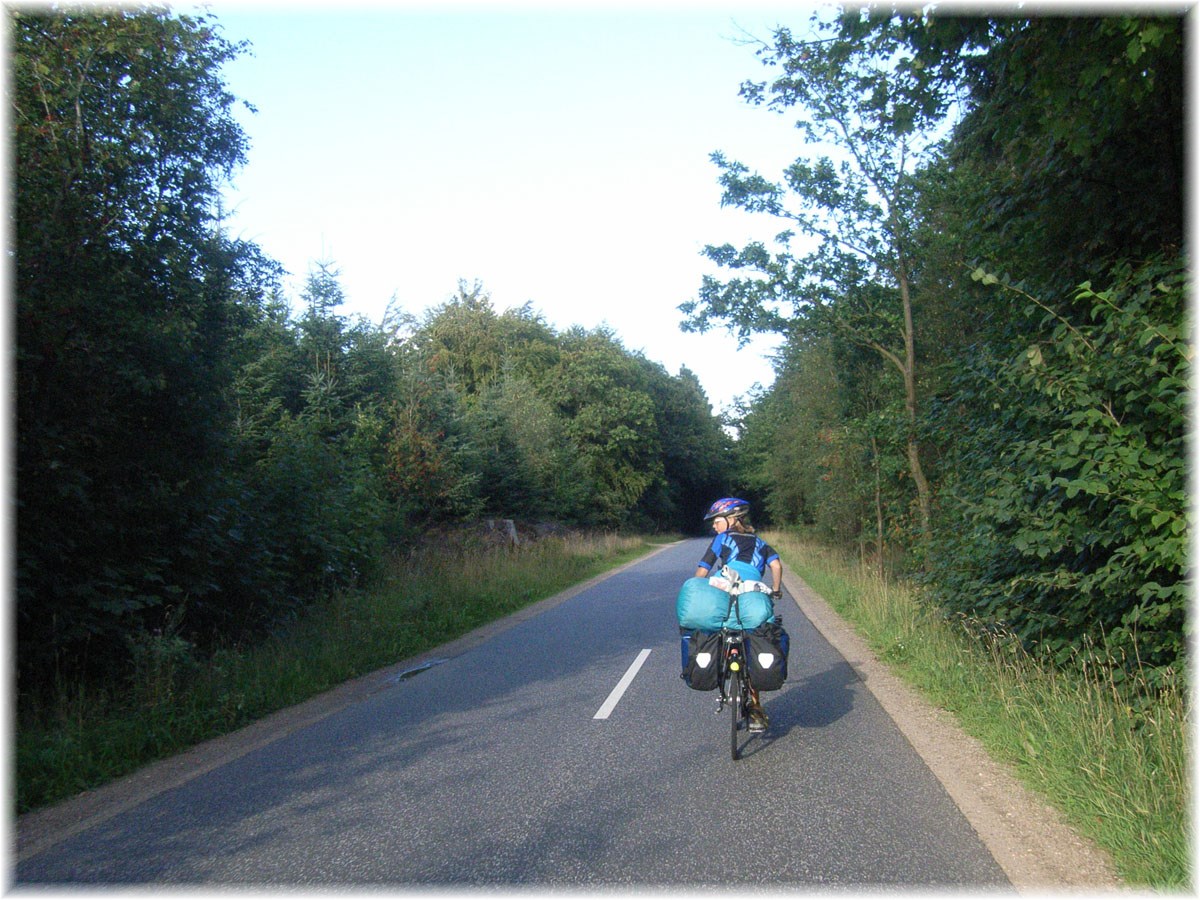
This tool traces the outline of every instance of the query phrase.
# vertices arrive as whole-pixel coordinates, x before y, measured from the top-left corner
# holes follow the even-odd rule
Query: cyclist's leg
[[[769,719],[762,706],[757,689],[750,687],[748,700],[750,731],[763,731],[769,726]]]

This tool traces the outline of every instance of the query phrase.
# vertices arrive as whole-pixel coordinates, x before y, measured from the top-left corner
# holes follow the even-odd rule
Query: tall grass
[[[1130,885],[1173,890],[1190,888],[1190,714],[1183,680],[1155,691],[1133,666],[1124,666],[1096,651],[1079,653],[1074,666],[1054,669],[1029,656],[1015,639],[961,619],[948,618],[921,600],[919,589],[879,577],[852,559],[791,534],[774,533],[768,537],[788,565],[855,627],[878,655],[933,702],[953,712],[965,730],[980,740],[995,757],[1011,765],[1019,778],[1060,810],[1072,825],[1110,853],[1121,877]]]
[[[15,745],[17,811],[26,812],[101,785],[145,764],[236,729],[274,711],[302,701],[346,681],[433,648],[644,553],[649,547],[642,538],[607,535],[549,538],[520,549],[490,548],[481,542],[454,547],[453,552],[419,551],[390,560],[385,576],[369,589],[342,593],[310,607],[301,616],[255,646],[225,648],[200,661],[193,647],[175,634],[144,637],[133,650],[137,669],[129,679],[106,686],[66,685],[48,702],[20,707]]]

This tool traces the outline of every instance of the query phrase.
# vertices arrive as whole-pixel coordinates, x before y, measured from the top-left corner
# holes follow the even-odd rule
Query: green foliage
[[[468,469],[464,461],[466,451],[463,437],[458,433],[466,426],[458,411],[451,406],[438,406],[431,395],[410,391],[407,399],[396,401],[392,408],[392,423],[387,446],[387,473],[392,499],[404,523],[418,527],[440,520],[450,520],[475,514],[481,508],[477,492],[479,474]]]
[[[974,54],[973,107],[958,128],[950,157],[974,174],[969,195],[962,198],[964,208],[975,210],[963,240],[969,244],[965,257],[998,260],[1025,280],[1033,277],[1053,291],[1068,291],[1080,272],[1100,271],[1117,260],[1175,251],[1183,246],[1183,16],[1153,17],[1106,16],[1102,17],[1053,16],[993,21],[987,54]]]
[[[529,305],[499,314],[494,309],[489,295],[478,281],[470,287],[460,280],[457,293],[447,302],[429,311],[413,337],[415,347],[425,359],[428,371],[442,375],[470,403],[500,378],[519,377],[537,383],[558,360],[558,337]]]
[[[831,20],[826,10],[812,15],[806,37],[796,38],[790,29],[780,28],[757,50],[765,65],[780,71],[772,82],[744,82],[741,94],[748,102],[797,117],[795,124],[803,138],[806,152],[785,170],[782,183],[775,183],[717,152],[711,157],[721,171],[722,204],[783,219],[789,228],[776,238],[779,249],[774,255],[758,242],[738,251],[730,245],[706,247],[707,258],[737,273],[748,269],[752,274],[723,282],[706,275],[698,300],[684,304],[685,327],[703,331],[713,322],[725,322],[743,337],[757,330],[789,331],[808,326],[820,334],[839,327],[869,346],[894,346],[894,329],[862,328],[841,318],[838,300],[848,292],[880,292],[899,288],[908,280],[910,244],[915,226],[913,180],[918,167],[929,158],[934,142],[928,134],[945,113],[946,101],[905,53],[903,18],[857,16],[854,12]],[[817,248],[803,254],[791,250],[795,232],[808,240],[800,246]],[[891,305],[896,308],[899,297],[892,293]]]
[[[912,537],[908,530],[913,499],[903,453],[906,415],[894,397],[894,373],[883,367],[877,356],[833,338],[790,342],[777,355],[775,384],[761,395],[740,422],[736,455],[752,492],[763,498],[771,522],[807,524],[828,538],[848,544],[874,540],[877,486],[886,519],[888,544]]]
[[[587,498],[581,456],[567,436],[567,422],[555,409],[552,403],[531,382],[515,377],[506,377],[480,394],[479,401],[468,410],[468,430],[473,436],[475,451],[471,465],[479,473],[481,488],[484,492],[482,513],[498,517],[508,517],[516,509],[529,518],[579,521],[586,518]]]
[[[244,51],[219,37],[210,18],[170,17],[160,9],[130,7],[88,12],[11,10],[14,92],[13,126],[20,166],[16,168],[18,213],[26,226],[18,231],[27,274],[52,261],[83,263],[96,246],[130,253],[146,271],[182,270],[204,236],[220,177],[229,175],[244,159],[246,139],[231,114],[234,103],[219,76],[220,67]]]
[[[1118,267],[1107,291],[1083,284],[1073,300],[1088,309],[1088,323],[1075,326],[1052,307],[1027,294],[1026,316],[1042,320],[1046,336],[994,368],[968,375],[961,390],[962,409],[971,409],[976,440],[958,446],[944,492],[948,519],[965,525],[945,533],[935,572],[944,604],[1001,625],[1064,660],[1086,639],[1152,668],[1169,666],[1184,652],[1187,548],[1185,437],[1191,350],[1184,339],[1184,266],[1177,261]],[[979,280],[995,283],[996,277],[977,269]]]
[[[643,367],[649,378],[648,391],[655,408],[655,422],[660,435],[663,475],[659,490],[644,495],[639,505],[647,520],[666,530],[686,530],[694,523],[700,521],[712,498],[728,493],[730,487],[726,472],[731,451],[731,442],[714,415],[698,379],[690,370],[683,368],[677,377],[672,378],[660,367],[643,361]]]
[[[610,332],[601,328],[589,333],[577,327],[562,336],[561,355],[550,381],[550,396],[567,422],[566,434],[579,451],[586,480],[591,488],[592,522],[613,527],[627,520],[644,494],[662,479],[662,447],[656,419],[654,402],[647,391],[646,371]]]
[[[9,10],[12,37],[12,135],[14,148],[16,373],[17,635],[20,674],[36,681],[88,667],[103,668],[123,654],[122,634],[157,624],[167,604],[206,602],[216,587],[211,573],[198,566],[192,547],[218,538],[209,527],[211,510],[225,494],[219,475],[226,452],[226,405],[231,345],[255,300],[243,281],[252,270],[267,280],[271,274],[254,249],[214,235],[211,208],[220,181],[243,160],[245,143],[218,71],[242,50],[217,37],[208,18],[171,18],[161,11],[129,8],[97,13]]]
[[[825,344],[788,345],[786,360],[779,360],[775,385],[762,395],[740,422],[736,456],[751,493],[761,496],[770,521],[814,524],[843,538],[853,538],[857,524],[854,505],[829,485],[833,471],[842,471],[846,458],[834,445],[843,431],[836,391],[829,386],[839,383]],[[854,520],[849,529],[845,528],[847,518]]]
[[[1083,646],[1104,645],[1132,672],[1144,665],[1155,679],[1167,678],[1186,651],[1185,403],[1190,355],[1182,330],[1182,16],[990,17],[865,8],[824,14],[802,39],[781,28],[759,52],[779,73],[773,81],[744,85],[746,99],[794,114],[810,150],[776,184],[717,155],[724,202],[782,217],[820,243],[807,257],[793,256],[789,231],[775,247],[709,248],[708,257],[732,273],[724,283],[708,278],[697,301],[684,307],[690,328],[721,320],[741,332],[770,328],[788,335],[773,388],[756,399],[742,420],[738,453],[753,488],[765,495],[777,521],[802,521],[861,548],[880,527],[892,549],[912,542],[912,491],[902,476],[904,454],[930,462],[932,540],[909,548],[907,567],[922,569],[944,605],[1015,632],[1062,664]],[[905,359],[897,350],[901,333],[917,344]],[[885,366],[865,364],[862,349],[874,351]],[[849,152],[821,155],[816,140]],[[902,412],[896,375],[906,379]],[[997,291],[1020,277],[1023,288]],[[903,155],[907,140],[919,155]]]
[[[499,375],[506,353],[497,324],[498,318],[487,295],[477,282],[470,290],[460,281],[458,294],[445,304],[431,311],[417,335],[418,342],[431,372],[442,374],[467,397],[474,397]]]
[[[274,548],[280,592],[297,599],[307,599],[328,588],[352,584],[375,567],[384,546],[382,524],[384,517],[383,484],[366,463],[327,439],[325,420],[319,406],[297,418],[286,415],[274,433],[266,453],[257,463],[253,486],[261,511],[257,525],[266,531]]]

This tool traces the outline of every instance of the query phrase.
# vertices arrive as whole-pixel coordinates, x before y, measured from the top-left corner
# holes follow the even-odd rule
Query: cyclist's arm
[[[763,572],[764,579],[769,569],[772,583],[772,591],[775,595],[780,593],[782,584],[782,564],[778,552],[763,540],[759,539],[757,549],[761,551],[766,562]]]
[[[782,564],[777,556],[769,561],[768,565],[771,575],[773,592],[777,593],[781,591],[782,579]]]
[[[722,537],[718,535],[709,546],[698,564],[694,577],[707,577],[718,559],[719,550],[722,543]]]

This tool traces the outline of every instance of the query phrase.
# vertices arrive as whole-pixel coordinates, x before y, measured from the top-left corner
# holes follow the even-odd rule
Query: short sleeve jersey
[[[699,567],[711,572],[714,566],[723,566],[734,560],[753,565],[762,576],[770,562],[779,558],[777,553],[767,544],[755,535],[735,532],[728,532],[715,536],[699,563]]]

